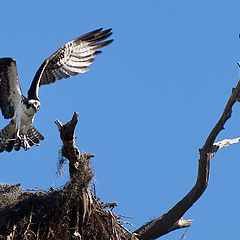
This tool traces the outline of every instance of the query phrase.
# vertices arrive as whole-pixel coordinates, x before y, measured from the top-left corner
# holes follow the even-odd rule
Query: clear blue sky
[[[117,201],[119,205],[116,210],[120,214],[134,217],[132,223],[138,227],[147,221],[159,216],[169,209],[187,193],[195,183],[197,171],[198,153],[210,131],[220,116],[224,106],[239,78],[239,70],[236,63],[240,60],[240,41],[238,37],[240,30],[240,2],[232,0],[172,1],[161,0],[135,1],[81,1],[29,1],[2,1],[0,10],[1,32],[0,57],[10,56],[16,58],[22,90],[26,94],[34,75],[42,61],[62,45],[82,34],[100,27],[108,28],[112,26],[114,42],[103,50],[103,55],[97,56],[89,72],[40,88],[41,109],[36,116],[34,126],[46,137],[39,147],[33,147],[27,151],[0,154],[0,182],[21,183],[23,188],[34,188],[47,189],[52,186],[59,187],[68,180],[68,171],[61,177],[56,178],[55,173],[61,144],[57,128],[53,122],[58,117],[63,123],[70,119],[74,111],[79,112],[79,122],[76,129],[78,149],[96,154],[92,164],[96,173],[96,191],[103,201]],[[218,152],[212,161],[209,186],[203,196],[183,217],[195,220],[187,234],[186,239],[237,239],[239,235],[239,210],[240,192],[239,187],[240,145],[236,144]],[[233,115],[225,129],[217,139],[240,137],[240,103],[234,107]],[[179,240],[184,230],[177,230],[161,238]],[[1,129],[8,123],[1,115],[0,122]]]

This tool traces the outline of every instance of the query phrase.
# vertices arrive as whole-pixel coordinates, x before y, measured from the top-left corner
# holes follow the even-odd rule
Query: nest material
[[[112,212],[117,203],[101,203],[89,186],[94,176],[93,171],[90,165],[90,158],[94,156],[86,153],[80,154],[76,149],[74,150],[77,154],[77,160],[74,164],[70,163],[69,165],[72,169],[70,173],[70,181],[62,188],[58,190],[50,188],[48,192],[44,192],[39,190],[22,190],[19,184],[14,185],[0,184],[0,240],[65,240],[72,239],[101,240],[110,239],[115,240],[134,239],[129,231],[123,226],[119,217]]]
[[[131,239],[130,232],[126,232],[119,219],[111,210],[106,210],[96,197],[94,197],[90,191],[87,192],[80,188],[78,184],[69,183],[60,190],[51,189],[51,191],[45,193],[40,191],[32,192],[27,192],[20,189],[20,186],[5,185],[5,189],[1,189],[0,206],[0,239],[8,240],[25,240],[40,239],[44,240],[51,239],[59,240],[78,239],[85,239],[89,240],[102,239]],[[9,198],[9,204],[6,203]]]

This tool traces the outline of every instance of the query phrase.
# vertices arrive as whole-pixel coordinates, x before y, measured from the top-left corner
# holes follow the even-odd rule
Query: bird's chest
[[[27,108],[26,105],[23,104],[23,110],[21,120],[23,125],[24,124],[32,124],[34,116],[36,112],[35,111],[32,107]]]
[[[28,125],[32,124],[34,117],[35,113],[36,113],[32,107],[27,107],[27,105],[26,105],[22,102],[21,102],[18,107],[17,105],[16,114],[16,119],[19,119],[21,123],[21,125]]]

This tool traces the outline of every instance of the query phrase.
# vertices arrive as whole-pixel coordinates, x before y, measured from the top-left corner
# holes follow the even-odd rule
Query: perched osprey
[[[5,119],[11,119],[11,122],[4,128],[0,132],[0,152],[6,151],[11,152],[13,149],[17,151],[22,147],[26,150],[30,148],[33,145],[39,145],[40,140],[45,139],[32,125],[34,118],[34,116],[40,107],[40,102],[38,96],[39,86],[49,84],[63,78],[67,78],[75,75],[79,73],[83,73],[89,70],[88,66],[94,61],[94,57],[101,53],[98,49],[111,43],[114,40],[103,41],[111,35],[111,29],[105,30],[104,32],[102,28],[86,34],[64,45],[44,61],[36,73],[28,92],[28,97],[23,96],[19,82],[15,58],[0,58],[0,108]]]

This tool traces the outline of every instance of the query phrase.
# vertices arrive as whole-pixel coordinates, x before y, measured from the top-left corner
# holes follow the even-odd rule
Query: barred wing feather
[[[67,78],[71,76],[74,76],[79,73],[84,73],[89,70],[88,66],[94,61],[94,57],[101,53],[101,51],[97,51],[97,49],[101,48],[111,43],[114,40],[103,41],[107,38],[112,34],[110,28],[102,32],[102,28],[83,35],[76,39],[65,44],[48,58],[44,62],[40,67],[37,72],[34,78],[31,86],[28,92],[29,98],[38,98],[38,90],[40,85],[44,85],[52,83],[63,78]]]
[[[48,84],[53,82],[57,79],[67,78],[75,75],[79,73],[83,73],[89,70],[88,67],[94,60],[94,57],[102,52],[96,50],[109,44],[113,41],[112,40],[101,42],[107,38],[111,35],[111,29],[106,30],[101,32],[102,28],[94,31],[80,37],[68,43],[63,46],[56,52],[48,58],[48,63],[44,71],[40,81],[40,85]]]

